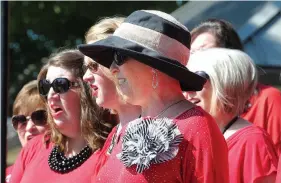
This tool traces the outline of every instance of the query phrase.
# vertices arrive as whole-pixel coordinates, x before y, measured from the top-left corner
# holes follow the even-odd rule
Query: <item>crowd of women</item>
[[[79,45],[77,49],[61,50],[52,54],[46,64],[41,69],[36,81],[29,82],[19,93],[14,103],[12,121],[23,147],[14,165],[6,169],[6,182],[19,183],[72,183],[96,182],[111,183],[138,183],[142,182],[157,183],[192,182],[213,183],[281,183],[281,159],[278,167],[278,162],[281,151],[281,92],[275,88],[258,83],[258,71],[252,59],[243,50],[243,45],[231,24],[223,20],[210,19],[203,22],[190,32],[187,28],[170,15],[157,10],[140,10],[132,13],[126,18],[122,17],[104,18],[90,28],[85,35],[85,44]]]

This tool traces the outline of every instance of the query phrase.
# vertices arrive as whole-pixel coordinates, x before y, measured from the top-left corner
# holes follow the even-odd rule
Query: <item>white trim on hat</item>
[[[179,61],[182,65],[186,65],[189,58],[189,52],[190,52],[188,48],[178,41],[158,32],[147,28],[132,24],[128,23],[122,23],[120,27],[115,31],[113,35],[130,41],[162,54],[162,55],[175,60]]]

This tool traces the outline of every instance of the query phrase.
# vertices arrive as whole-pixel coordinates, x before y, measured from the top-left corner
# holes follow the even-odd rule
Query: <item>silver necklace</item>
[[[154,117],[156,118],[163,114],[165,112],[170,108],[175,105],[183,101],[185,101],[185,99],[182,99],[178,101],[174,103],[173,103],[164,109],[157,115]]]

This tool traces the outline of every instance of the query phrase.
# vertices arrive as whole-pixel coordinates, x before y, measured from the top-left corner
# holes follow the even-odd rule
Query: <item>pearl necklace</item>
[[[49,156],[48,161],[49,167],[54,171],[62,174],[67,173],[77,168],[83,164],[92,154],[93,153],[91,148],[87,145],[76,155],[72,157],[68,158],[64,156],[64,153],[60,151],[58,146],[55,146],[52,150]]]

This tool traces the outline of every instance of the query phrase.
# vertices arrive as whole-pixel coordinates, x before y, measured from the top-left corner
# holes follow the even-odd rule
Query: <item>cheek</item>
[[[45,132],[46,128],[47,127],[40,126],[35,127],[37,128],[37,129],[40,134]]]
[[[116,89],[115,84],[113,81],[108,78],[99,78],[97,81],[97,82],[103,91],[104,92],[108,93],[115,92]]]
[[[187,92],[182,92],[182,93],[184,96],[187,101],[189,98],[189,96]]]
[[[24,131],[26,130],[21,130],[17,132],[19,137],[19,139],[23,140],[26,132]]]
[[[66,96],[62,99],[65,101],[62,101],[63,104],[68,113],[72,115],[73,114],[80,114],[80,97],[78,93],[74,92],[70,93],[69,94],[66,98]],[[79,92],[81,91],[76,91]]]

